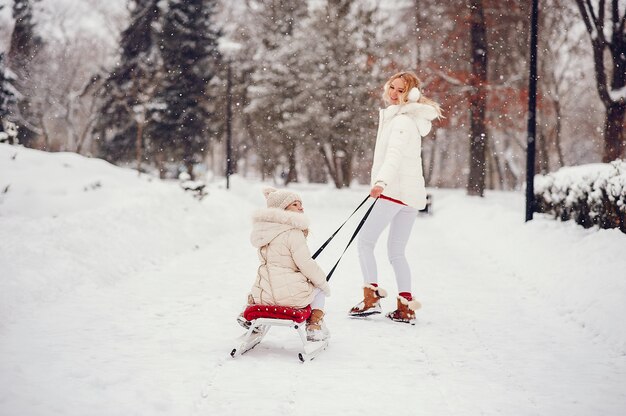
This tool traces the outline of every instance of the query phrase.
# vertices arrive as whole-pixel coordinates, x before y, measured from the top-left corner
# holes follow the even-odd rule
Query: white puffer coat
[[[279,305],[303,308],[310,304],[314,297],[313,290],[317,287],[330,296],[330,289],[326,279],[326,275],[312,257],[307,245],[305,234],[309,226],[309,219],[302,213],[287,211],[276,208],[267,208],[257,211],[253,216],[253,230],[251,236],[251,244],[258,248],[258,253],[261,264],[258,269],[257,276],[251,292],[255,304]]]
[[[384,195],[401,201],[410,206],[419,209],[425,208],[426,203],[426,192],[422,168],[421,151],[421,138],[431,131],[431,121],[439,115],[434,106],[412,102],[403,105],[392,105],[380,111],[380,116],[371,175],[371,186],[377,185],[382,186]]]

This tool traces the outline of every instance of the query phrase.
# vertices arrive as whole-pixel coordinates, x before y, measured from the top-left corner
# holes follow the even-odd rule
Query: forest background
[[[423,82],[423,93],[441,104],[445,115],[423,141],[423,161],[427,185],[435,187],[467,187],[469,193],[482,195],[485,189],[521,189],[525,183],[530,17],[530,1],[515,0],[474,0],[441,2],[436,0],[240,0],[230,1],[200,0],[0,0],[0,138],[42,150],[75,152],[171,178],[184,173],[209,181],[223,179],[230,153],[230,172],[285,184],[292,182],[334,183],[337,188],[368,182],[383,84],[390,75],[401,70],[414,70]],[[540,0],[539,23],[537,139],[537,173],[547,173],[563,166],[613,160],[624,156],[624,128],[626,68],[625,1]]]

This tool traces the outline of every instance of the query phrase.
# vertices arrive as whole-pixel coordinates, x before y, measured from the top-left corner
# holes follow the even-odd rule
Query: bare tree
[[[626,111],[626,61],[626,6],[620,13],[618,0],[598,0],[594,5],[591,0],[575,0],[581,14],[591,41],[593,53],[597,91],[606,111],[604,130],[604,145],[603,162],[609,162],[618,158],[623,154],[626,147],[623,122]],[[610,65],[606,64],[605,54],[609,53]]]
[[[580,101],[581,80],[585,74],[586,68],[580,64],[580,60],[586,58],[587,51],[582,45],[582,39],[584,32],[569,30],[579,18],[576,5],[567,0],[545,0],[544,8],[551,10],[559,10],[559,13],[546,12],[540,14],[540,31],[543,35],[539,38],[540,46],[539,68],[540,78],[540,100],[538,145],[540,150],[539,167],[540,172],[544,173],[550,171],[552,167],[560,168],[566,164],[563,146],[563,135],[564,125],[563,121],[571,111],[568,107],[573,97]]]
[[[56,150],[73,151],[79,153],[92,153],[90,147],[91,131],[97,116],[94,100],[94,74],[99,72],[99,64],[105,62],[111,50],[102,44],[99,39],[78,36],[70,28],[73,18],[65,12],[59,11],[53,17],[57,27],[56,37],[48,39],[37,60],[31,67],[33,89],[30,98],[37,117],[40,131],[37,146],[45,150]]]

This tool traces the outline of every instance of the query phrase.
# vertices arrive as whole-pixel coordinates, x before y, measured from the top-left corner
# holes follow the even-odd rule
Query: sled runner
[[[250,350],[260,343],[272,326],[276,326],[291,327],[297,330],[298,334],[303,345],[303,349],[298,355],[300,362],[310,361],[320,354],[328,346],[328,340],[312,342],[307,341],[305,326],[305,321],[311,314],[311,310],[310,305],[303,309],[297,309],[283,306],[263,305],[249,305],[244,312],[244,316],[246,320],[250,321],[250,326],[245,334],[238,339],[238,345],[231,351],[230,355],[234,358]]]

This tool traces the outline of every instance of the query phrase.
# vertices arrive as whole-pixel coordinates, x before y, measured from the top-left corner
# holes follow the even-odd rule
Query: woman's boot
[[[364,317],[375,314],[380,314],[381,312],[380,299],[387,296],[387,292],[383,289],[373,285],[369,284],[364,286],[364,299],[349,310],[349,315],[353,317]]]
[[[421,304],[415,300],[408,300],[402,296],[399,295],[397,298],[397,309],[394,311],[387,314],[386,316],[393,321],[406,323],[415,324],[415,311],[421,308]]]

